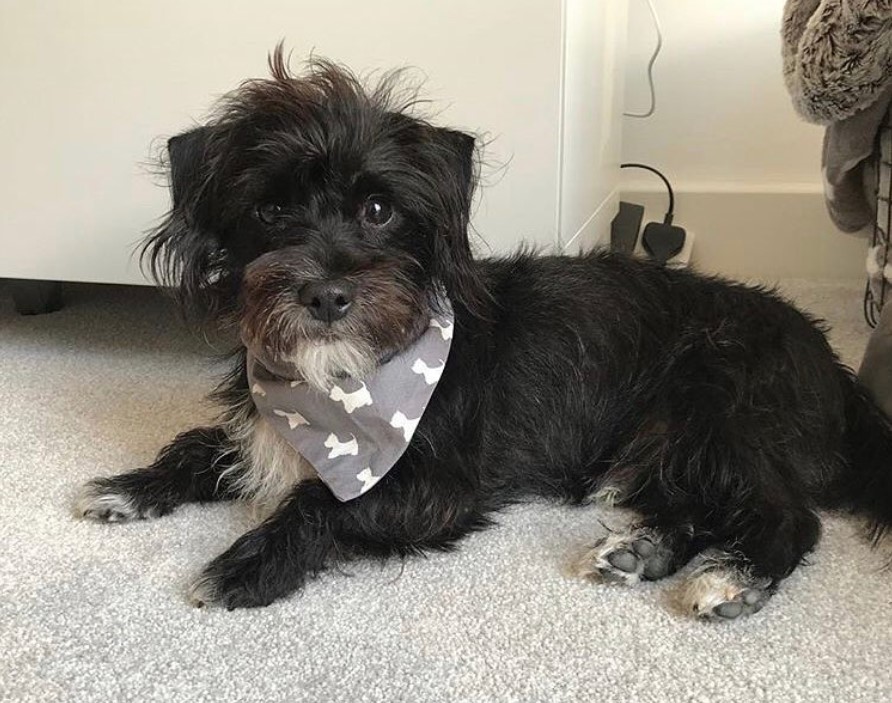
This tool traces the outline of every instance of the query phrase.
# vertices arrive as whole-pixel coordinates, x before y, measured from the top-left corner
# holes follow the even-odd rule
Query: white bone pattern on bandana
[[[328,458],[335,458],[341,456],[351,455],[354,456],[358,455],[359,451],[357,440],[354,436],[348,442],[340,442],[337,436],[331,432],[325,442],[325,446],[330,449]]]
[[[448,340],[452,338],[454,328],[454,324],[450,322],[442,323],[435,318],[432,318],[430,322],[430,326],[439,329],[443,339]]]
[[[420,420],[420,418],[412,420],[408,419],[402,412],[397,411],[393,416],[390,422],[392,427],[403,430],[405,440],[408,442],[415,431]]]
[[[346,501],[364,494],[380,481],[404,453],[423,418],[423,414],[445,369],[454,333],[453,313],[449,310],[432,318],[426,330],[413,345],[382,364],[369,376],[360,380],[349,377],[339,378],[327,392],[315,389],[299,378],[284,378],[266,369],[249,348],[248,361],[249,385],[256,408],[282,438],[309,462],[322,480],[339,500]]]
[[[366,468],[358,474],[356,478],[363,483],[360,489],[361,494],[366,492],[376,484],[380,480],[381,476],[374,476],[370,468]]]
[[[441,361],[440,366],[434,367],[428,366],[425,361],[419,358],[415,362],[412,367],[412,371],[423,376],[427,384],[430,385],[436,384],[439,380],[445,367],[445,362]]]
[[[279,409],[274,409],[273,411],[275,415],[285,418],[288,422],[290,430],[298,426],[309,424],[307,420],[299,413],[295,412],[290,413]]]
[[[360,389],[351,393],[347,393],[342,388],[337,385],[333,386],[328,397],[338,402],[342,402],[347,413],[353,413],[357,408],[373,404],[372,398],[365,384],[363,382]]]

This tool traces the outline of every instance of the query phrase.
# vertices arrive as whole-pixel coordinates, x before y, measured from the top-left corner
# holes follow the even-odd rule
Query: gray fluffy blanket
[[[797,111],[805,120],[828,125],[823,146],[822,163],[827,211],[838,228],[846,232],[858,232],[875,221],[876,137],[892,104],[892,0],[787,0],[784,11],[782,35],[785,79]]]
[[[787,0],[784,11],[783,28],[783,55],[785,79],[796,109],[805,120],[821,124],[828,124],[848,118],[875,102],[889,84],[892,71],[892,0]]]
[[[830,216],[839,229],[852,233],[873,224],[872,246],[868,254],[869,304],[882,311],[859,370],[859,377],[887,413],[892,418],[892,305],[884,305],[892,296],[892,238],[890,212],[892,201],[892,0],[786,0],[782,32],[785,79],[797,111],[805,120],[827,125],[822,154],[825,199]]]

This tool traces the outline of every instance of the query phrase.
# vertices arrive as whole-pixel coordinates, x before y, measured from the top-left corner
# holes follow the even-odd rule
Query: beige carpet
[[[882,560],[859,540],[852,522],[829,518],[820,548],[761,613],[745,621],[710,625],[680,618],[666,608],[665,583],[632,590],[594,586],[565,578],[561,571],[573,549],[603,532],[598,520],[615,520],[594,510],[535,505],[508,511],[497,528],[468,539],[459,553],[384,565],[356,564],[348,574],[329,573],[295,597],[263,610],[232,612],[189,608],[183,595],[189,578],[249,525],[247,514],[235,506],[187,507],[160,521],[103,526],[71,518],[71,494],[84,479],[145,464],[165,439],[211,414],[200,398],[211,384],[212,368],[202,357],[203,342],[185,332],[151,290],[87,286],[71,289],[66,309],[45,317],[19,318],[0,292],[0,578],[0,701],[588,701],[726,701],[879,702],[892,700],[892,573],[878,571]],[[860,311],[860,284],[792,283],[787,287],[807,307],[834,323],[833,342],[851,364],[857,362],[867,337]]]

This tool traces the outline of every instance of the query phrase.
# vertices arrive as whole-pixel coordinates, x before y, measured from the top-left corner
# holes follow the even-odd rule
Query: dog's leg
[[[683,612],[707,619],[728,620],[758,612],[777,589],[780,582],[794,570],[817,542],[820,534],[820,521],[811,510],[788,507],[776,508],[764,503],[737,513],[736,527],[726,539],[703,554],[703,561],[681,584],[677,593],[677,603]]]
[[[639,417],[626,442],[617,448],[602,483],[618,493],[615,501],[644,515],[674,516],[692,524],[696,551],[708,550],[698,568],[682,581],[678,601],[685,612],[703,618],[730,620],[757,612],[818,541],[821,526],[814,510],[824,485],[843,468],[841,457],[843,406],[839,372],[823,339],[804,319],[791,319],[784,332],[753,318],[723,318],[720,324],[691,332],[667,352],[667,361],[650,388],[645,412]],[[626,581],[638,578],[641,556],[634,540],[598,555],[603,570]]]
[[[633,585],[642,581],[657,580],[672,574],[689,561],[693,555],[694,533],[691,524],[677,525],[661,525],[658,521],[638,523],[621,532],[611,532],[590,547],[573,566],[573,575],[608,584]]]
[[[76,516],[103,522],[119,522],[157,517],[168,513],[183,503],[216,501],[236,497],[229,489],[232,480],[222,474],[238,459],[238,453],[221,427],[195,428],[179,435],[161,451],[151,466],[115,476],[92,479],[83,486],[75,502]]]
[[[345,503],[340,503],[320,481],[307,481],[298,486],[269,519],[237,540],[227,551],[209,563],[190,589],[189,598],[195,606],[218,605],[229,608],[265,606],[301,588],[307,580],[337,561],[358,556],[388,557],[416,554],[428,549],[447,549],[463,535],[488,524],[482,512],[448,486],[428,484],[409,486],[382,482],[366,495]]]

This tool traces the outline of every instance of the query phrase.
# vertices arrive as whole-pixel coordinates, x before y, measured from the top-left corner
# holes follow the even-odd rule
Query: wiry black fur
[[[321,276],[390,276],[394,291],[428,291],[443,283],[456,309],[456,331],[446,370],[406,454],[371,492],[342,504],[318,480],[298,484],[271,517],[210,564],[204,575],[215,600],[229,607],[265,605],[299,588],[307,578],[343,559],[364,555],[387,556],[450,548],[467,532],[489,525],[489,515],[508,504],[540,496],[581,504],[607,485],[617,489],[619,501],[641,513],[644,523],[675,537],[674,569],[705,547],[721,547],[755,576],[775,584],[788,575],[815,545],[821,528],[815,510],[828,506],[866,513],[880,529],[892,522],[892,434],[889,423],[833,354],[819,325],[772,293],[602,253],[573,257],[533,256],[473,261],[467,239],[468,211],[474,184],[473,138],[410,118],[393,102],[394,82],[368,94],[350,74],[328,63],[315,63],[307,76],[292,78],[277,51],[271,80],[250,82],[228,98],[210,124],[170,141],[174,209],[148,244],[147,255],[160,282],[176,285],[184,301],[214,316],[248,314],[239,297],[246,269],[263,254],[296,289],[318,268]],[[221,428],[202,431],[216,449],[195,453],[195,434],[178,437],[149,471],[114,479],[167,510],[178,502],[232,497],[225,480],[206,490],[232,461],[232,442]],[[358,335],[375,345],[393,301],[371,297],[349,326],[299,333]],[[399,215],[390,227],[373,233],[356,223],[356,210],[370,191],[387,193]],[[229,423],[250,404],[242,348],[216,397],[229,407]],[[288,216],[271,229],[258,222],[253,209],[272,198],[285,203]],[[276,295],[287,297],[287,287],[275,277]],[[262,321],[240,319],[253,330]]]

